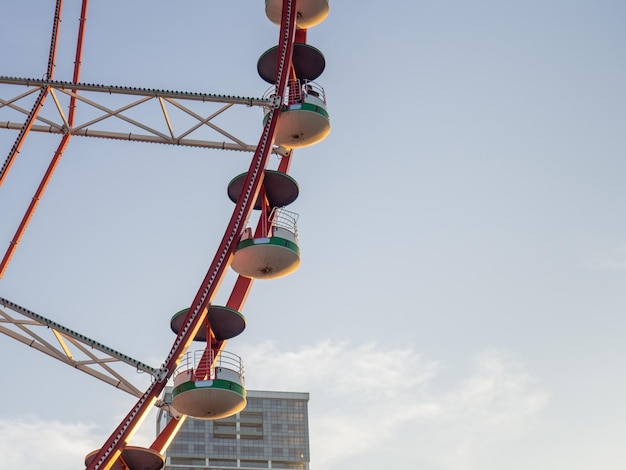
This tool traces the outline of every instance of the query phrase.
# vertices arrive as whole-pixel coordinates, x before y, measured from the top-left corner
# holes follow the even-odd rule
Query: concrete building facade
[[[222,470],[235,468],[253,470],[272,468],[279,469],[309,470],[310,455],[309,450],[308,409],[309,394],[296,392],[255,391],[248,390],[246,408],[239,413],[227,418],[216,420],[204,420],[187,418],[166,453],[166,461],[165,470]],[[170,419],[167,412],[161,410],[157,423],[157,432]],[[166,390],[165,400],[171,403],[171,390]]]

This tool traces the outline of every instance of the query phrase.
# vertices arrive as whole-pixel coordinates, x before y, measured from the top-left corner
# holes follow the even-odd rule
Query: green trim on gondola
[[[298,245],[291,241],[280,237],[270,237],[266,238],[253,238],[247,239],[240,241],[236,250],[240,250],[251,246],[255,246],[270,245],[279,246],[287,248],[293,251],[299,255],[300,251]]]
[[[172,391],[172,397],[175,397],[180,394],[191,390],[214,389],[230,390],[240,395],[245,398],[246,396],[246,389],[239,384],[228,380],[220,379],[213,379],[211,385],[207,386],[197,386],[196,383],[210,382],[208,381],[197,381],[199,382],[191,381],[185,382],[176,387]]]
[[[312,103],[308,103],[306,102],[301,104],[293,104],[289,106],[283,106],[282,112],[287,112],[291,111],[296,110],[310,111],[318,113],[322,115],[327,119],[329,119],[329,113],[322,107]]]
[[[319,114],[325,118],[325,119],[330,120],[328,112],[324,108],[314,104],[310,103],[304,103],[300,104],[293,104],[289,106],[283,106],[281,110],[282,113],[287,113],[291,111],[302,111],[313,112]],[[264,117],[263,121],[264,125],[269,117],[269,113],[266,113]]]

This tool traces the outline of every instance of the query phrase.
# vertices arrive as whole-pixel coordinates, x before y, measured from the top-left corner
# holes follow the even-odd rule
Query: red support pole
[[[16,249],[27,226],[54,171],[60,160],[62,154],[69,140],[70,136],[65,134],[62,139],[30,203],[6,252],[0,264],[0,277],[1,279]]]
[[[226,306],[235,310],[240,311],[244,305],[254,280],[243,276],[238,276]]]
[[[20,132],[2,167],[0,169],[0,187],[5,179],[7,174],[20,150],[44,102],[48,92],[48,87],[43,87]],[[62,4],[62,0],[56,0],[55,12],[53,22],[47,67],[46,78],[51,80],[54,74],[55,62],[58,40],[58,33],[61,21]],[[3,276],[0,271],[0,278]]]
[[[267,197],[263,188],[260,193],[259,196],[262,199],[261,204],[261,213],[260,217],[259,222],[261,226],[261,232],[260,237],[265,237],[269,236],[268,220],[270,209]],[[257,237],[256,233],[254,237]]]
[[[16,140],[0,170],[0,186],[2,185],[8,173],[24,142],[26,137],[31,129],[38,114],[44,102],[48,92],[48,87],[43,87],[34,104]]]
[[[61,141],[36,191],[0,264],[0,279],[2,278],[15,251],[61,158],[71,137],[69,133],[62,137]],[[88,0],[83,0],[82,4],[76,51],[76,59],[74,64],[73,83],[79,83],[80,71]],[[40,109],[47,94],[48,88],[44,88],[20,135],[9,156],[17,154]],[[56,55],[58,33],[62,4],[62,0],[58,0],[55,15],[48,67],[48,74],[51,79],[54,71],[54,63]],[[76,97],[72,96],[70,100],[68,119],[68,123],[71,128],[74,121]],[[0,185],[14,158],[10,158],[5,164],[0,175]]]
[[[298,43],[306,43],[307,41],[307,29],[297,29],[296,31],[295,42]]]
[[[84,33],[86,25],[88,4],[88,0],[83,0],[81,8],[81,15],[79,21],[79,25],[75,57],[73,79],[73,83],[78,83],[80,80],[80,75],[82,60],[82,53],[84,41]],[[70,103],[68,117],[68,124],[72,126],[74,122],[76,103],[76,97],[73,95],[70,99]],[[72,90],[73,93],[76,93],[76,90]]]
[[[277,170],[280,172],[287,174],[289,170],[291,162],[291,157],[293,153],[293,149],[291,149],[285,157],[284,155],[281,159]]]
[[[149,448],[158,452],[163,455],[169,446],[171,442],[175,437],[178,431],[184,423],[187,417],[186,415],[182,415],[179,419],[172,418],[163,429],[157,438],[152,444]]]

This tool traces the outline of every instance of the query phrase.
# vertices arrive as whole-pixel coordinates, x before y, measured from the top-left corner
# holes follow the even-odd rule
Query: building
[[[286,469],[309,470],[310,456],[309,452],[308,409],[309,393],[247,390],[247,407],[239,413],[228,418],[216,420],[204,420],[187,418],[166,453],[166,461],[165,470],[219,470],[237,468],[251,470],[272,468]],[[170,419],[168,412],[161,410],[157,422],[157,432]],[[171,403],[171,387],[165,391],[165,400]]]

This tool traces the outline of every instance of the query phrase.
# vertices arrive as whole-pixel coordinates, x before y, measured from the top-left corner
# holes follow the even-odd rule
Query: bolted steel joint
[[[273,109],[279,109],[281,106],[283,101],[281,96],[275,94],[271,96],[270,97],[270,107]]]
[[[156,371],[155,370],[154,376],[155,380],[160,383],[167,379],[167,377],[169,370],[166,368],[162,368]]]

